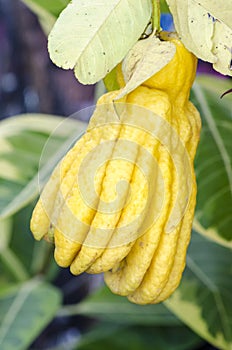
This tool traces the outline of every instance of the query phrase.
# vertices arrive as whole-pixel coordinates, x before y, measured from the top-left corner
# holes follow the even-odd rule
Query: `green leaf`
[[[71,141],[85,129],[85,123],[69,118],[65,120],[65,124],[63,118],[53,116],[41,115],[22,115],[2,121],[0,124],[0,191],[1,195],[0,200],[0,220],[14,213],[36,198],[39,192],[38,183],[38,169],[40,165],[40,187],[44,184],[56,164],[67,151]],[[49,141],[41,159],[41,154],[49,137]],[[51,134],[56,129],[52,136]]]
[[[0,289],[6,284],[26,281],[33,276],[43,274],[43,276],[50,280],[53,279],[59,270],[58,266],[53,259],[53,252],[54,248],[53,245],[45,241],[39,242],[35,241],[31,233],[29,225],[33,206],[31,205],[16,213],[13,217],[9,217],[4,220],[0,220],[0,232],[1,236],[0,245],[0,274],[3,279],[2,284],[0,279]]]
[[[135,89],[169,63],[169,62],[173,57],[176,51],[175,45],[173,43],[166,41],[162,41],[157,38],[152,36],[146,39],[138,41],[130,51],[124,60],[122,65],[122,69],[126,84],[117,97],[118,100]]]
[[[51,267],[55,265],[57,272],[59,267],[54,263],[53,254],[54,246],[45,241],[38,242],[34,238],[30,230],[30,221],[33,208],[33,205],[29,205],[18,212],[14,215],[13,220],[13,228],[12,235],[10,243],[9,248],[14,255],[17,256],[29,276],[32,276],[38,274],[42,274],[47,276]],[[18,271],[19,263],[17,265],[13,265],[11,270]]]
[[[221,91],[226,90],[228,85],[226,81],[223,89],[223,83],[217,78],[211,78],[207,84],[206,82],[209,77],[205,77],[205,79],[201,78],[193,87],[193,100],[201,115],[203,128],[202,127],[201,138],[195,162],[198,189],[196,213],[195,218],[195,228],[200,232],[221,243],[232,247],[232,231],[231,233],[232,219],[231,211],[232,205],[232,136],[231,97],[220,99]],[[218,93],[215,87],[207,87],[210,82],[212,86],[218,86]]]
[[[168,311],[166,307],[162,304],[141,306],[130,303],[127,299],[113,294],[106,287],[89,297],[79,304],[66,307],[61,311],[60,315],[80,314],[94,317],[108,321],[112,321],[115,323],[131,325],[132,324],[155,325],[162,325],[179,326],[180,324],[176,317]]]
[[[0,220],[0,231],[1,235],[0,244],[0,254],[8,247],[11,236],[12,228],[12,218],[8,218],[4,220]]]
[[[105,86],[108,91],[113,91],[121,89],[117,81],[117,68],[115,67],[112,71],[105,76],[104,81]]]
[[[126,298],[115,295],[110,292],[108,288],[103,287],[79,304],[64,307],[59,313],[60,316],[75,315],[82,315],[94,317],[101,321],[100,325],[96,327],[84,336],[78,345],[78,349],[85,350],[111,348],[115,350],[129,349],[138,350],[146,348],[156,349],[175,350],[181,349],[185,350],[194,348],[195,345],[202,342],[200,338],[188,329],[182,325],[174,315],[168,311],[164,304],[141,306],[130,303]]]
[[[218,245],[209,240],[194,232],[188,253],[187,260],[187,267],[184,273],[181,284],[177,290],[164,304],[173,312],[187,325],[199,335],[220,349],[232,350],[232,345],[232,257],[231,250]]]
[[[18,282],[22,282],[28,279],[29,275],[23,264],[16,254],[12,250],[10,247],[10,243],[12,238],[13,224],[13,219],[14,218],[10,217],[0,221],[0,232],[1,236],[0,245],[0,261],[2,265],[1,268],[1,274],[3,275],[5,271],[6,278],[4,279],[9,282],[11,279],[11,275],[14,277],[13,280]],[[10,272],[10,277],[9,275]]]
[[[128,51],[135,43],[139,38],[143,32],[151,16],[152,8],[150,0],[139,0],[135,2],[132,0],[103,0],[100,2],[96,0],[84,0],[86,1],[73,0],[61,14],[56,23],[49,36],[48,47],[51,59],[56,65],[65,69],[74,69],[75,75],[79,81],[85,84],[93,84],[106,76],[124,57]]]
[[[182,350],[195,349],[197,345],[201,344],[201,339],[186,327],[146,327],[142,326],[124,327],[109,323],[102,323],[91,331],[84,335],[77,348],[79,350],[100,350],[104,349],[119,350],[145,350],[143,349],[151,350],[155,349],[164,350]]]
[[[217,101],[220,105],[224,105],[228,106],[227,102],[228,103],[232,104],[232,93],[229,94],[224,97],[223,96],[222,102],[223,100],[222,104],[220,99],[218,99],[224,92],[232,88],[231,80],[222,78],[220,79],[212,75],[200,74],[202,75],[198,75],[196,80],[199,85],[205,90],[215,94],[217,95]],[[214,83],[217,82],[217,84]]]
[[[20,286],[13,288],[0,293],[0,348],[3,350],[24,350],[28,348],[30,344],[40,333],[44,328],[54,317],[60,305],[61,299],[60,293],[53,287],[36,280],[32,280]]]
[[[220,1],[210,0],[167,0],[171,12],[173,16],[175,27],[185,46],[199,58],[206,61],[213,63],[213,68],[223,74],[232,76],[231,63],[232,24],[231,20],[232,14],[231,0]]]

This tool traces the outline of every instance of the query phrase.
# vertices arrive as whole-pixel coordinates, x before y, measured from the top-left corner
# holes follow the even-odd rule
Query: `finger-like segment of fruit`
[[[50,228],[50,216],[52,212],[57,192],[59,188],[59,165],[53,173],[50,178],[49,182],[45,186],[43,194],[38,201],[36,206],[33,211],[30,227],[35,239],[39,240],[45,236],[48,232]]]
[[[112,234],[121,214],[120,208],[124,206],[125,202],[127,199],[128,189],[123,188],[123,196],[121,192],[118,197],[120,199],[115,207],[117,210],[110,213],[104,213],[104,208],[100,211],[100,205],[95,216],[92,221],[90,229],[79,253],[73,262],[71,266],[71,272],[74,274],[78,274],[86,270],[96,259],[104,250]],[[112,193],[109,193],[112,186],[115,187],[115,184],[111,183],[113,182],[112,175],[113,173],[117,182],[123,179],[127,182],[126,187],[130,183],[131,177],[133,170],[133,165],[129,164],[125,167],[124,161],[117,161],[115,162],[110,162],[106,170],[106,176],[104,180],[101,196],[103,198],[108,194],[109,202],[113,200],[112,197]]]
[[[157,212],[159,215],[154,224],[151,225],[145,234],[137,240],[131,251],[127,256],[126,261],[122,263],[122,266],[115,267],[112,272],[105,273],[105,279],[108,286],[116,293],[123,295],[127,295],[135,290],[140,284],[151,262],[154,252],[157,247],[170,211],[171,189],[173,178],[171,168],[173,167],[172,160],[169,154],[170,146],[165,148],[163,144],[162,146],[158,137],[162,138],[162,135],[151,134],[150,149],[154,158],[157,162],[164,179],[164,188],[162,188],[161,180],[158,176],[157,172],[153,172],[151,179],[155,188],[155,193],[153,197],[152,202],[147,212],[146,220]],[[167,95],[162,92],[153,91],[145,87],[141,87],[132,92],[128,97],[128,102],[143,106],[146,100],[145,107],[152,111],[159,114],[168,121],[171,119],[171,107]],[[159,207],[160,201],[162,204],[162,211]],[[169,143],[171,144],[171,139]]]
[[[143,212],[147,204],[148,188],[146,184],[143,185],[144,181],[138,168],[135,167],[131,185],[131,192],[133,192],[133,196],[130,200],[130,204],[128,204],[124,210],[114,231],[112,237],[102,255],[89,267],[88,272],[91,273],[98,273],[107,271],[113,268],[115,264],[120,262],[129,252],[134,243],[135,240],[140,231],[139,230],[142,224],[144,215]],[[127,231],[127,239],[122,241],[120,230],[121,227],[126,234]],[[134,229],[132,231],[128,226],[128,230],[126,225],[133,226]],[[137,181],[140,177],[141,181]],[[130,222],[134,219],[134,223]],[[131,239],[129,238],[131,235]]]
[[[165,182],[165,199],[164,206],[166,206],[167,210],[163,210],[155,223],[137,240],[129,254],[127,256],[124,262],[118,266],[114,268],[112,272],[107,272],[105,275],[105,280],[110,289],[116,293],[122,295],[127,295],[135,290],[140,284],[151,262],[154,252],[158,245],[168,213],[168,202],[170,199],[170,195],[171,177],[168,177]],[[157,201],[159,201],[162,195],[162,194],[155,196],[147,214],[151,216],[155,209],[158,205]],[[153,178],[154,183],[159,189],[158,179]],[[163,164],[163,170],[168,168],[166,164]],[[165,158],[165,163],[167,162]],[[159,164],[160,168],[161,164]]]
[[[178,241],[177,248],[172,269],[170,272],[169,278],[167,283],[161,292],[152,302],[157,303],[161,302],[169,297],[175,290],[178,286],[180,282],[185,265],[187,248],[191,237],[191,231],[192,223],[194,215],[194,211],[196,202],[196,194],[197,190],[193,164],[192,165],[191,173],[192,183],[192,191],[187,210],[184,217],[180,234]],[[187,142],[186,147],[188,147],[190,157],[193,161],[195,155],[200,133],[201,125],[201,121],[200,116],[198,112],[191,102],[188,102],[187,108],[186,115],[188,119],[191,126],[192,134],[191,141],[194,140],[194,142]]]
[[[57,226],[54,231],[55,243],[56,247],[55,256],[57,263],[61,266],[68,266],[71,264],[82,245],[91,226],[92,221],[96,212],[102,187],[103,180],[105,176],[107,164],[107,160],[111,158],[117,137],[120,131],[120,125],[116,124],[109,127],[105,126],[89,130],[91,137],[90,142],[86,142],[84,147],[82,153],[79,153],[74,166],[70,173],[67,174],[66,179],[65,188],[71,188],[69,193],[59,214],[59,218],[57,222]],[[91,172],[91,166],[96,163],[99,165],[99,161],[101,166],[97,170],[94,179],[94,191],[89,185],[88,180],[88,176]],[[100,139],[95,140],[94,135],[98,129],[101,134]],[[83,163],[88,156],[88,166],[83,166],[82,161]],[[105,147],[98,147],[99,143],[105,143],[108,145]],[[63,235],[66,243],[64,245],[62,240],[60,240],[61,235]],[[81,186],[78,179],[81,179]],[[78,173],[78,178],[76,177]]]
[[[59,181],[59,186],[55,198],[53,202],[53,207],[52,212],[49,212],[50,223],[50,227],[54,234],[54,230],[57,226],[57,222],[60,212],[73,185],[76,180],[76,173],[75,173],[77,166],[77,155],[82,154],[84,150],[85,143],[91,143],[91,135],[86,133],[85,138],[81,138],[68,153],[63,159],[60,163],[60,172],[58,177]],[[43,201],[46,208],[51,202],[51,197],[47,196],[47,201]],[[96,136],[92,138],[100,139],[101,135],[101,130],[97,130]],[[46,188],[43,192],[45,196],[47,195]],[[69,181],[66,181],[68,177]],[[43,193],[42,195],[42,201],[43,199]]]
[[[146,177],[150,185],[149,192],[150,200],[152,196],[153,208],[153,210],[149,209],[149,200],[147,197],[146,216],[149,217],[153,217],[155,212],[159,213],[160,209],[155,203],[153,198],[155,196],[158,203],[161,195],[157,190],[158,187],[162,193],[162,184],[156,185],[157,178],[157,162],[158,164],[157,154],[159,154],[158,148],[159,140],[154,136],[153,131],[157,128],[156,121],[153,114],[149,127],[148,128],[147,122],[141,122],[141,127],[146,125],[145,129],[152,131],[145,137],[145,141],[142,147],[137,163],[140,164],[142,169],[147,168],[146,173]],[[151,94],[149,89],[145,87],[138,87],[135,92],[127,97],[127,102],[135,106],[137,105],[143,107],[144,99],[149,99],[151,103],[161,115],[166,116],[170,115],[170,105],[165,93],[157,91]],[[90,272],[105,271],[112,269],[113,265],[119,263],[129,252],[135,243],[134,239],[130,244],[122,245],[120,249],[116,248],[106,249],[103,254],[102,258],[94,264],[89,270]],[[131,207],[127,207],[123,212],[123,214],[120,220],[121,225],[125,222],[129,220]],[[144,233],[144,224],[142,227],[142,224],[145,218],[145,213],[140,213],[140,227],[138,237]],[[138,196],[140,196],[141,200],[145,198],[140,187],[140,181],[135,179],[134,183],[138,183]],[[146,106],[143,118],[148,119],[147,110],[149,110],[149,106]],[[152,156],[152,161],[148,156],[146,161],[146,152],[149,152]],[[156,187],[156,195],[153,195],[154,187]],[[139,201],[134,202],[139,209]],[[142,114],[142,111],[137,109],[137,113]],[[148,208],[149,210],[149,214],[147,214]],[[154,160],[156,164],[154,167]]]
[[[182,226],[177,245],[176,251],[172,268],[170,272],[168,280],[165,286],[162,290],[157,297],[152,300],[152,303],[158,303],[163,301],[167,299],[176,289],[179,285],[185,266],[186,262],[186,254],[189,243],[191,236],[191,232],[192,222],[193,218],[196,199],[196,185],[194,185],[192,195],[189,204],[188,212],[186,214],[183,220]],[[131,301],[136,302],[132,296]]]
[[[150,134],[137,128],[138,135],[134,132],[135,139],[132,141],[139,145],[137,158],[135,162],[136,164],[133,169],[132,177],[130,185],[130,196],[127,205],[124,206],[121,215],[110,240],[108,243],[106,248],[101,256],[89,267],[88,272],[93,273],[97,273],[107,271],[113,268],[114,265],[122,260],[128,253],[139,235],[141,235],[142,225],[154,192],[154,184],[149,183],[152,175],[156,170],[154,166],[158,165],[155,163],[151,153],[154,141]]]
[[[139,304],[145,304],[150,303],[158,296],[165,286],[169,278],[169,275],[172,268],[175,256],[183,220],[170,232],[165,232],[165,225],[163,228],[163,234],[151,261],[149,267],[143,277],[143,280],[140,279],[141,283],[136,290],[131,293],[128,298],[132,301]],[[169,173],[172,178],[170,190],[171,195],[169,205],[168,203],[169,211],[168,215],[170,215],[174,203],[177,199],[175,195],[180,187],[180,182],[186,177],[185,174],[186,169],[183,160],[185,151],[185,147],[178,147],[178,143],[183,141],[186,143],[192,135],[191,128],[188,127],[182,136],[180,133],[180,123],[171,123],[173,128],[173,139],[174,139],[175,130],[179,136],[177,141],[171,140],[170,152],[175,163],[178,161],[178,177],[177,179],[175,166],[169,169]],[[189,190],[186,182],[184,180],[181,187],[181,196],[179,196],[178,201],[184,202]],[[179,120],[184,120],[180,110]],[[181,206],[176,212],[181,211]],[[173,109],[172,116],[175,112]],[[175,151],[176,152],[175,159],[174,157]],[[189,168],[190,172],[191,168]]]
[[[66,175],[66,174],[72,165],[75,159],[77,153],[79,153],[81,148],[84,144],[79,142],[69,151],[65,157],[57,166],[53,172],[43,191],[39,200],[33,212],[31,222],[31,231],[33,232],[35,239],[39,240],[45,236],[53,226],[53,220],[54,212],[59,211],[59,203],[57,203],[57,198],[62,181]]]
[[[117,233],[117,225],[119,224],[121,216],[125,207],[132,205],[135,209],[135,198],[133,198],[134,188],[137,184],[133,176],[137,162],[137,157],[140,145],[143,142],[144,134],[139,128],[133,128],[128,124],[130,120],[130,115],[126,115],[125,118],[121,120],[122,124],[120,133],[111,157],[108,163],[102,185],[102,190],[100,196],[100,201],[95,215],[92,221],[90,229],[79,253],[71,265],[71,273],[78,274],[89,268],[93,263],[104,251],[112,237]],[[115,243],[116,246],[122,244],[120,241]]]
[[[71,191],[76,180],[77,170],[79,162],[77,158],[80,155],[86,154],[86,146],[88,149],[96,147],[99,143],[109,139],[109,128],[111,132],[112,130],[113,138],[116,138],[119,131],[119,127],[111,128],[102,127],[109,121],[113,122],[118,121],[118,118],[114,111],[114,107],[112,101],[114,97],[115,93],[108,94],[105,94],[98,102],[98,106],[106,104],[107,108],[103,108],[106,113],[103,114],[100,107],[96,109],[89,124],[88,131],[74,146],[67,154],[59,164],[46,185],[38,202],[34,210],[31,221],[31,229],[36,239],[40,239],[49,236],[54,236],[54,231],[58,231],[56,240],[58,253],[55,253],[56,256],[62,253],[63,247],[65,252],[73,250],[73,241],[75,244],[75,241],[64,235],[60,241],[60,239],[63,234],[64,233],[57,228],[57,220],[69,193]],[[65,256],[61,256],[61,261],[65,260]],[[63,244],[64,241],[67,245]]]
[[[100,189],[105,170],[103,166],[98,173],[95,179],[95,184],[96,192],[91,192],[91,206],[85,203],[84,199],[80,191],[78,181],[77,175],[82,162],[85,158],[98,144],[101,138],[103,140],[103,130],[97,128],[88,134],[90,134],[89,142],[84,142],[85,145],[76,157],[76,159],[72,167],[66,176],[60,188],[60,195],[63,199],[61,208],[59,212],[57,222],[54,229],[55,247],[56,245],[55,254],[55,259],[60,266],[69,266],[81,246],[83,240],[94,215],[95,212],[94,205],[95,207],[98,199],[97,193]],[[87,138],[88,133],[83,136],[83,141]],[[108,149],[110,155],[112,150]],[[81,176],[85,176],[84,172]],[[88,191],[88,186],[86,186],[86,187]]]
[[[191,198],[195,198],[195,181],[193,173],[188,175],[191,180],[191,196],[185,213],[182,220],[172,233],[165,233],[164,226],[160,228],[160,235],[155,244],[150,244],[149,237],[145,235],[138,240],[124,260],[113,268],[111,272],[105,273],[105,281],[112,291],[121,295],[127,295],[130,301],[140,304],[144,304],[163,300],[164,296],[168,297],[178,285],[183,269],[187,247],[191,230],[191,223],[187,229],[186,222],[192,223],[195,203]],[[170,89],[173,84],[168,85],[166,71],[171,74],[171,67],[163,69],[144,85],[157,88],[167,92],[167,97],[171,106],[171,118],[169,120],[173,128],[178,134],[180,139],[188,153],[191,165],[190,172],[192,171],[192,164],[199,138],[200,126],[200,120],[199,115],[195,108],[188,101],[190,88],[195,74],[196,60],[192,55],[188,53],[186,58],[191,61],[189,65],[190,70],[184,76],[181,71],[175,77],[177,85],[183,85],[182,96],[176,96]],[[147,93],[147,98],[141,94],[140,96],[143,101],[143,105],[166,118],[168,113],[163,109],[161,104],[152,106],[151,102],[152,98]],[[178,188],[182,193],[180,199],[185,200],[184,196],[188,188],[188,184],[185,182],[181,185],[176,186],[173,182],[169,192],[175,194]],[[179,58],[183,59],[182,55],[186,51],[181,45],[177,47],[177,56],[172,63],[176,66]],[[182,161],[181,154],[179,154],[180,169],[179,180],[186,177],[185,163],[181,164]],[[146,242],[145,249],[141,249],[142,238]],[[176,255],[179,251],[179,263],[176,263]],[[185,245],[179,242],[185,237]],[[166,173],[172,176],[171,169]],[[157,229],[154,229],[154,237],[157,233]],[[174,279],[172,282],[170,279],[171,274]],[[139,97],[136,103],[141,103]],[[172,149],[175,151],[175,144]],[[160,159],[165,159],[163,155]],[[169,207],[171,204],[166,203]]]
[[[179,236],[180,229],[180,225],[172,232],[163,234],[156,250],[153,256],[148,269],[145,274],[141,283],[135,291],[130,294],[128,298],[132,301],[139,304],[146,304],[152,302],[156,296],[160,293],[166,284],[168,280],[170,271],[171,271],[176,251],[177,244]]]
[[[134,184],[135,190],[131,192],[136,193],[136,197],[130,201],[130,205],[125,207],[112,237],[101,257],[89,267],[88,272],[95,273],[107,271],[111,269],[123,259],[130,251],[137,239],[152,226],[154,220],[154,216],[158,216],[161,209],[163,194],[162,180],[159,175],[159,168],[157,154],[159,157],[159,139],[153,134],[157,127],[157,121],[153,114],[151,120],[148,121],[150,108],[136,108],[132,109],[138,114],[140,119],[143,117],[145,121],[136,120],[136,113],[133,117],[136,122],[137,128],[141,128],[140,135],[137,140],[142,139],[142,135],[145,131],[143,130],[149,130],[145,135],[143,144],[140,148],[136,163],[139,167],[135,167],[134,171],[132,184]],[[144,98],[148,98],[153,106],[153,112],[156,108],[159,112],[162,105],[162,113],[167,119],[170,111],[170,106],[165,94],[161,92],[154,92],[151,94],[149,89],[145,87],[140,87],[134,94],[127,97],[127,101],[130,105],[135,106],[140,104],[143,107]],[[117,228],[128,224],[136,215],[138,218],[136,224],[133,228],[133,238],[130,243],[122,244],[118,248],[113,242],[118,233]],[[140,173],[139,169],[142,169],[149,187],[149,194],[143,185],[140,179]],[[129,228],[127,235],[132,235]],[[141,245],[145,244],[142,241]]]

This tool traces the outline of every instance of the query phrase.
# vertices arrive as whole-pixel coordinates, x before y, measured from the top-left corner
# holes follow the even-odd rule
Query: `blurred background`
[[[68,116],[79,110],[92,104],[93,100],[94,86],[84,86],[78,83],[71,71],[65,71],[54,66],[49,58],[47,50],[47,39],[39,24],[36,16],[19,0],[0,0],[0,41],[1,45],[0,56],[0,115],[2,119],[17,114],[35,112]]]

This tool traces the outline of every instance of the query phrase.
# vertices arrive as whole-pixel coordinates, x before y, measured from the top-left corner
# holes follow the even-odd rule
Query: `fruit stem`
[[[153,31],[159,32],[161,30],[160,25],[160,17],[161,13],[160,8],[160,0],[152,0],[152,5],[153,9],[152,14],[152,23]]]

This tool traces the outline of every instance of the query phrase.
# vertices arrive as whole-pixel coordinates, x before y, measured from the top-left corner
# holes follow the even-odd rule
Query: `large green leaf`
[[[32,204],[17,212],[15,215],[0,221],[0,233],[1,237],[0,242],[0,290],[12,283],[23,282],[31,278],[36,275],[41,275],[41,272],[46,279],[47,280],[53,280],[60,269],[53,259],[53,252],[54,248],[52,244],[49,244],[45,241],[38,242],[33,237],[30,230],[30,220],[33,207]]]
[[[201,134],[201,138],[195,162],[198,187],[197,203],[194,227],[200,232],[225,245],[232,247],[232,145],[232,117],[231,113],[232,101],[231,96],[227,96],[220,100],[220,95],[228,89],[228,82],[215,78],[205,77],[198,79],[193,88],[193,100],[201,114],[203,127]]]
[[[221,349],[232,350],[232,254],[230,249],[221,246],[194,232],[187,258],[187,266],[180,286],[174,294],[165,303],[165,305],[198,334],[205,339]]]
[[[108,288],[104,287],[80,303],[76,305],[67,306],[59,312],[59,315],[67,315],[76,314],[94,317],[101,321],[99,326],[96,327],[84,336],[76,349],[90,350],[91,349],[105,349],[110,348],[113,350],[126,349],[124,350],[157,349],[174,350],[181,349],[185,350],[192,349],[202,341],[199,337],[184,326],[178,320],[163,304],[142,306],[130,303],[126,298],[115,295],[110,292]]]
[[[131,324],[156,325],[164,325],[177,326],[181,325],[177,318],[173,314],[169,312],[163,304],[142,306],[130,303],[126,298],[115,295],[110,292],[108,288],[105,287],[82,302],[76,305],[67,306],[61,311],[60,315],[81,314],[96,317],[103,320],[112,321],[115,323],[131,325]]]
[[[71,140],[75,139],[85,128],[85,124],[70,118],[67,119],[63,125],[64,119],[59,117],[43,115],[24,115],[8,119],[0,122],[0,220],[14,213],[34,199],[38,194],[39,189],[38,184],[38,169],[40,164],[40,185],[44,184],[56,164],[65,153],[70,145]],[[41,158],[42,151],[48,139],[50,143],[47,143],[46,150]]]
[[[11,281],[11,276],[14,279],[12,280],[20,282],[27,280],[30,277],[24,265],[21,260],[18,256],[10,247],[10,243],[12,239],[13,223],[13,217],[9,217],[3,220],[0,220],[0,232],[1,236],[0,251],[1,275],[3,275],[5,271],[6,278],[2,281],[5,286],[5,283]],[[28,249],[30,247],[27,245],[25,245],[25,240],[20,237],[24,245],[24,249]]]
[[[13,218],[13,226],[11,239],[7,248],[8,253],[10,253],[10,257],[15,257],[15,259],[5,259],[4,264],[6,268],[10,269],[11,275],[7,274],[8,279],[13,275],[14,280],[22,280],[23,274],[19,272],[20,265],[26,271],[27,279],[35,275],[41,274],[46,275],[46,278],[50,277],[51,272],[53,276],[59,271],[59,269],[53,258],[53,252],[54,248],[53,245],[43,240],[39,242],[35,240],[30,230],[30,221],[33,208],[33,205],[29,205],[15,214]]]
[[[104,323],[94,328],[94,330],[86,334],[78,345],[77,350],[100,350],[104,349],[119,350],[145,350],[143,349],[151,350],[155,349],[164,350],[184,350],[195,349],[201,342],[200,338],[186,327],[146,327],[142,326],[124,327],[109,323]]]
[[[0,346],[1,350],[23,350],[28,349],[29,345],[48,323],[52,320],[60,305],[61,297],[57,289],[35,279],[16,287],[6,290],[0,293]]]
[[[49,36],[48,47],[51,59],[56,65],[65,69],[71,69],[75,68],[75,74],[79,81],[85,84],[92,84],[100,80],[116,66],[123,58],[140,37],[149,21],[152,13],[151,0],[138,0],[135,4],[134,0],[103,0],[100,2],[96,0],[84,0],[86,1],[73,0],[64,10],[56,22]]]
[[[231,0],[218,1],[212,0],[166,0],[174,19],[175,27],[185,46],[199,58],[213,64],[214,69],[225,75],[232,75],[230,64],[231,59],[232,24],[231,19],[232,13]]]

